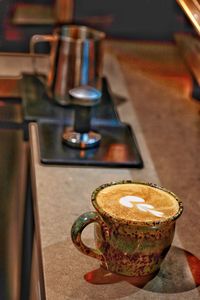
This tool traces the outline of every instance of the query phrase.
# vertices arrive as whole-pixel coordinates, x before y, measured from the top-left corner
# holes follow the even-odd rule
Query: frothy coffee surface
[[[120,184],[109,186],[101,190],[97,195],[96,201],[99,206],[106,212],[112,216],[123,219],[135,221],[154,221],[163,220],[168,218],[176,214],[179,209],[179,205],[176,199],[170,194],[159,189],[141,184],[133,184]]]

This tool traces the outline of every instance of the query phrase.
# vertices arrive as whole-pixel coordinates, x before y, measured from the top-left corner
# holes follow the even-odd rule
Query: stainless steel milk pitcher
[[[49,42],[51,47],[49,56],[50,60],[50,67],[46,84],[49,95],[58,103],[62,105],[66,105],[70,103],[69,94],[69,90],[73,88],[85,85],[91,86],[101,91],[103,62],[103,41],[105,37],[104,33],[85,26],[70,25],[66,25],[59,28],[56,28],[51,35],[33,35],[30,42],[30,50],[33,55],[35,52],[35,44],[39,42]]]

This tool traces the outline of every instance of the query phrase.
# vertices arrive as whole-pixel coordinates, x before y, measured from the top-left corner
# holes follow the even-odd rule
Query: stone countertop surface
[[[108,45],[105,58],[105,73],[110,83],[113,94],[117,95],[116,100],[118,110],[121,120],[130,124],[134,130],[144,162],[144,169],[126,169],[59,166],[45,166],[40,163],[37,127],[34,123],[30,124],[30,134],[32,169],[32,178],[36,227],[36,240],[42,266],[46,299],[156,299],[199,299],[200,269],[200,244],[199,233],[200,223],[199,218],[200,206],[199,202],[200,186],[200,103],[191,98],[191,80],[177,53],[168,44],[164,59],[158,63],[158,54],[155,47],[149,52],[131,43],[122,43],[114,42]],[[130,179],[155,182],[161,184],[175,193],[182,199],[184,206],[184,213],[177,222],[175,239],[158,275],[142,289],[136,287],[127,282],[124,278],[118,277],[114,278],[109,282],[99,269],[99,261],[83,255],[77,251],[71,241],[70,234],[71,227],[75,219],[82,213],[92,209],[90,202],[90,195],[95,188],[103,183],[121,179]],[[90,228],[84,232],[84,238],[88,245],[92,243],[92,233]],[[97,278],[102,280],[100,285],[89,282],[89,278]],[[165,61],[170,57],[169,66]]]

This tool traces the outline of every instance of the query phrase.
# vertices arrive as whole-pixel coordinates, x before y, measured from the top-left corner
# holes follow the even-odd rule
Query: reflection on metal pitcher
[[[69,26],[66,25],[55,29],[52,35],[33,35],[30,42],[30,51],[35,54],[35,44],[39,42],[49,42],[51,46],[50,55],[50,68],[46,84],[51,97],[54,98],[56,102],[62,105],[66,105],[70,102],[68,93],[70,89],[85,85],[89,85],[98,89],[101,90],[103,59],[103,41],[105,37],[104,33],[85,26],[77,26],[73,25]]]

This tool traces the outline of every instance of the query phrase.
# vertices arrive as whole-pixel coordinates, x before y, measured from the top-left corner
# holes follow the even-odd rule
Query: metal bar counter
[[[13,299],[20,299],[21,288],[22,268],[23,238],[23,231],[25,208],[27,166],[28,157],[27,154],[27,146],[23,142],[23,135],[21,131],[6,129],[0,129],[0,137],[1,141],[0,154],[0,186],[1,190],[0,197],[0,236],[1,240],[0,247],[0,299],[10,300]]]
[[[189,193],[199,189],[194,178],[195,186],[188,186],[187,175],[181,179],[177,177],[174,170],[174,178],[171,177],[171,169],[167,168],[168,162],[162,155],[168,142],[163,140],[162,131],[163,121],[158,118],[163,115],[159,107],[152,106],[148,109],[155,115],[150,115],[146,109],[152,97],[157,98],[157,103],[165,106],[166,119],[169,115],[169,124],[176,118],[173,114],[172,102],[177,100],[177,94],[169,91],[164,95],[164,88],[154,83],[151,79],[131,70],[130,64],[126,62],[128,54],[125,49],[125,54],[120,56],[120,61],[123,68],[123,73],[114,55],[107,54],[105,60],[105,73],[110,83],[112,91],[126,101],[119,102],[118,110],[121,120],[130,124],[134,129],[144,163],[144,169],[126,169],[56,166],[45,166],[40,163],[37,124],[33,123],[29,126],[30,136],[33,198],[34,202],[35,231],[32,270],[31,291],[31,299],[46,299],[50,300],[59,299],[157,299],[199,299],[199,265],[199,229],[198,214],[194,212],[199,209],[198,199],[191,199]],[[82,213],[92,209],[90,202],[90,195],[95,188],[103,183],[122,179],[132,179],[165,184],[181,197],[186,208],[182,220],[177,222],[175,239],[158,275],[142,289],[136,287],[120,277],[116,277],[114,282],[110,282],[105,279],[98,285],[84,279],[98,275],[99,262],[78,252],[72,243],[70,236],[71,227],[75,219]],[[176,139],[180,139],[179,132],[181,126],[195,126],[194,121],[199,122],[198,112],[200,108],[195,104],[190,114],[190,124],[183,124],[173,128],[171,132],[172,146],[174,134]],[[93,233],[88,229],[84,234],[84,240],[91,245]],[[157,131],[151,132],[155,124],[146,122],[153,120],[153,116],[157,119],[156,127]],[[176,161],[177,149],[172,149],[169,155],[168,160],[174,155]],[[176,116],[183,116],[183,111],[176,109]],[[184,101],[184,111],[188,109],[187,104],[190,100]],[[185,185],[182,190],[178,182],[185,181]],[[189,165],[185,167],[191,175],[192,171]],[[142,94],[145,98],[143,103],[139,103]],[[167,102],[161,104],[163,95]],[[177,168],[174,161],[173,170]],[[168,103],[167,96],[172,98]],[[158,147],[160,141],[163,148]],[[147,141],[151,148],[147,147]],[[152,140],[147,139],[150,135]],[[195,173],[195,178],[199,176]]]

